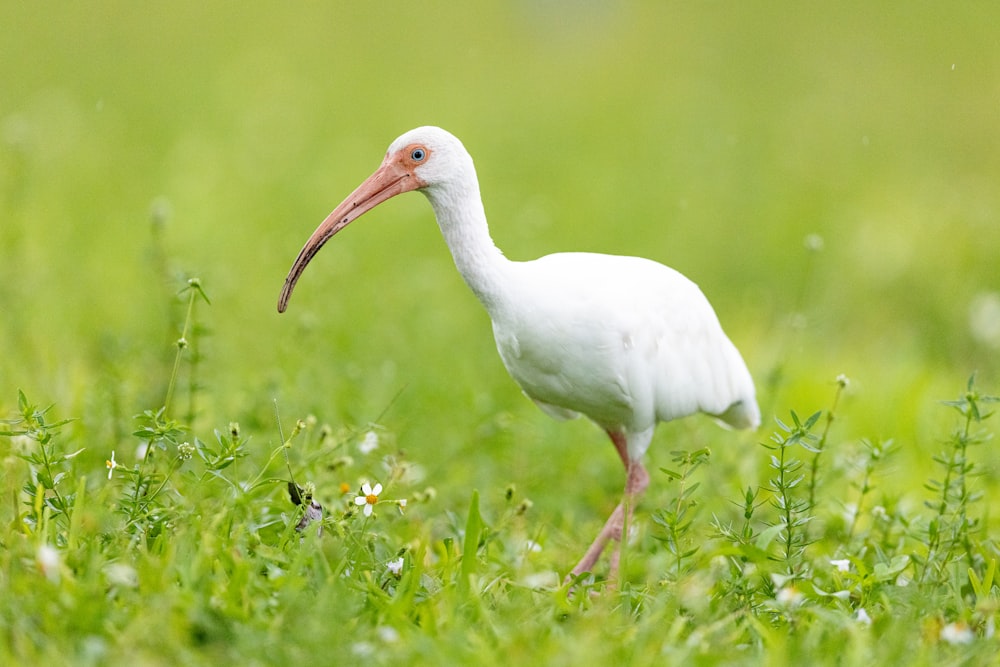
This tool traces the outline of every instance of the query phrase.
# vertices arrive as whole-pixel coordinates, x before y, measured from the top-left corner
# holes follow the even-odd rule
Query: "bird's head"
[[[278,312],[284,312],[295,285],[308,263],[328,240],[351,222],[384,201],[408,191],[421,190],[433,200],[439,192],[450,190],[455,184],[468,182],[470,173],[475,183],[471,157],[458,139],[441,128],[427,126],[408,131],[392,142],[379,168],[327,216],[304,245],[286,278],[278,304]]]
[[[387,151],[383,166],[391,162],[411,172],[419,183],[414,189],[419,189],[432,191],[452,183],[465,181],[469,172],[474,173],[471,157],[459,139],[450,133],[438,127],[424,126],[405,133],[392,142]]]

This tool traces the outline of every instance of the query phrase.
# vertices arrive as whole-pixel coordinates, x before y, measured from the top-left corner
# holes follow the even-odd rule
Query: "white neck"
[[[453,257],[455,265],[467,284],[490,313],[502,298],[505,284],[504,275],[511,263],[495,245],[490,235],[476,177],[473,171],[471,178],[424,190],[434,210],[438,224]]]

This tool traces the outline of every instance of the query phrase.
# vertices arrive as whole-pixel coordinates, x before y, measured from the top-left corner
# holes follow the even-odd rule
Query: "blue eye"
[[[414,148],[411,153],[411,159],[416,162],[423,161],[426,155],[425,149],[421,148]]]

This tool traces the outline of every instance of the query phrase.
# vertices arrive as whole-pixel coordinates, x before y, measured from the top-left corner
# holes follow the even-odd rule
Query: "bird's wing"
[[[522,264],[518,303],[510,304],[505,312],[492,314],[497,345],[505,365],[526,394],[555,416],[565,416],[569,411],[582,413],[604,427],[643,431],[658,422],[678,418],[701,410],[736,426],[752,425],[757,419],[752,379],[736,348],[726,337],[711,306],[695,284],[676,271],[647,259],[567,252]]]

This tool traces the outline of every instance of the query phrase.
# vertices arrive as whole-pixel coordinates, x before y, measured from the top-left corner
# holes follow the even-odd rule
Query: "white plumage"
[[[302,271],[326,240],[372,207],[402,192],[419,189],[428,197],[459,272],[489,313],[499,354],[507,370],[528,397],[552,417],[565,418],[583,414],[609,433],[628,472],[624,498],[572,574],[590,571],[609,539],[620,539],[627,512],[649,481],[641,460],[650,442],[656,423],[702,412],[736,428],[755,428],[760,422],[753,381],[739,353],[723,331],[713,310],[698,287],[677,271],[647,259],[588,253],[560,253],[525,262],[507,260],[491,240],[472,159],[459,140],[440,128],[422,127],[406,133],[392,143],[380,168],[326,218],[305,245],[286,279],[278,309],[282,312]],[[617,568],[617,549],[612,561],[612,573]]]

